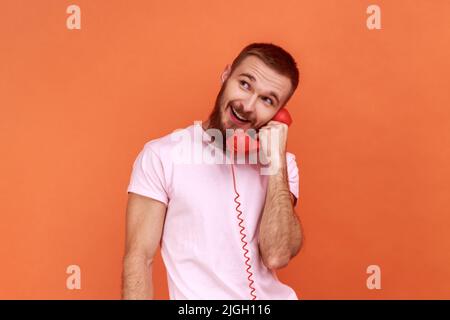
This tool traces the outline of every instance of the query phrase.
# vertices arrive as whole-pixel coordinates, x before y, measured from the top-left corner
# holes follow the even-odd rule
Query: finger
[[[270,120],[267,124],[267,125],[274,126],[278,125],[280,123],[278,121]]]

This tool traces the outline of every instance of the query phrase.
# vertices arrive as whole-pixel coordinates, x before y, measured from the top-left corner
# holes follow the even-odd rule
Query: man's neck
[[[205,131],[212,128],[210,128],[211,121],[210,123],[210,119],[207,120],[203,122],[202,120],[202,129]],[[226,149],[225,145],[226,141],[222,141],[222,145],[217,145],[217,141],[214,141],[213,144],[222,149],[222,152],[226,153]],[[222,138],[225,139],[225,137]]]
[[[209,119],[203,122],[202,123],[202,127],[205,132],[208,128],[209,130],[210,121]]]

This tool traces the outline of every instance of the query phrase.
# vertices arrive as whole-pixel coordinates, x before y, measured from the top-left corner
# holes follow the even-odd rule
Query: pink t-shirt
[[[170,134],[147,142],[134,162],[130,181],[127,191],[149,197],[166,204],[167,210],[161,244],[161,253],[167,272],[170,299],[240,299],[244,300],[257,299],[298,300],[297,295],[292,288],[279,281],[275,272],[267,268],[263,263],[259,253],[258,240],[259,223],[264,206],[267,186],[269,176],[260,174],[260,164],[235,164],[184,163],[175,158],[177,141]],[[298,168],[293,154],[287,152],[288,180],[290,190],[297,199],[299,190]],[[194,132],[207,135],[200,124],[196,123],[184,129],[192,136],[190,144],[192,148],[213,146],[205,141],[199,141],[194,138]],[[238,209],[242,212],[239,221],[235,200],[236,195],[234,187],[231,166],[234,166],[236,189],[240,196],[237,200],[242,204]],[[240,224],[244,229],[246,246],[241,240],[242,236]]]

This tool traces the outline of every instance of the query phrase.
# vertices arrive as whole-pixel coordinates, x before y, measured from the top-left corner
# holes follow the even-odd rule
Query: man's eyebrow
[[[238,75],[240,76],[244,76],[248,78],[253,82],[256,81],[256,78],[252,75],[248,73],[242,73]],[[279,99],[276,93],[272,91],[270,93],[269,91],[269,96],[270,96],[274,97],[277,101],[277,103],[279,103]]]
[[[251,81],[256,81],[256,79],[253,75],[246,73],[242,73],[238,75],[240,76],[244,76],[248,77]]]

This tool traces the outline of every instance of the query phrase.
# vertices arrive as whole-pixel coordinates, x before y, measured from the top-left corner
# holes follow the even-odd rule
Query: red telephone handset
[[[234,152],[237,153],[238,151],[238,144],[243,142],[238,142],[239,138],[245,138],[245,145],[244,149],[245,153],[252,151],[259,152],[259,141],[257,136],[256,139],[245,133],[241,133],[243,137],[238,134],[240,133],[236,133],[229,138],[227,144],[230,145],[232,144],[234,148]],[[289,113],[287,109],[281,108],[275,115],[271,120],[276,121],[282,122],[290,126],[292,122],[292,118]],[[234,139],[234,142],[229,140]]]

